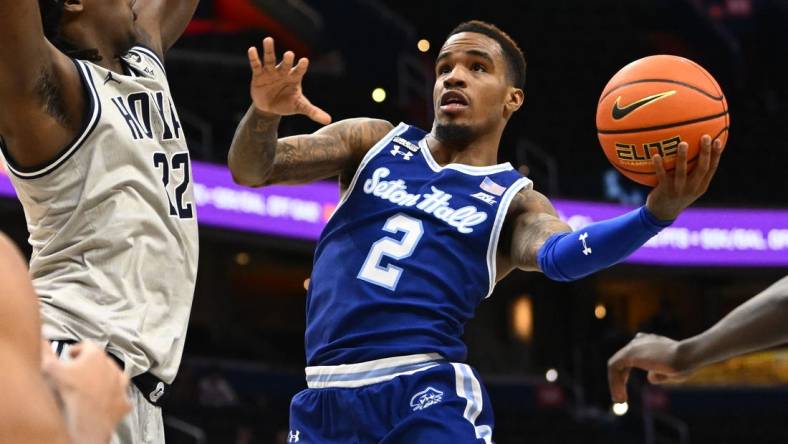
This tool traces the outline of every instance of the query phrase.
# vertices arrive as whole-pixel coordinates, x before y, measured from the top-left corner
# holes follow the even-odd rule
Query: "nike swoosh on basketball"
[[[650,104],[676,93],[675,89],[661,93],[649,96],[636,101],[626,106],[622,107],[620,105],[621,96],[618,96],[612,108],[612,116],[614,120],[619,120],[636,110]]]

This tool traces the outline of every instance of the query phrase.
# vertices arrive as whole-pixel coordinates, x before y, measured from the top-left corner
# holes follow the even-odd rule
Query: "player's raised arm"
[[[388,121],[364,118],[343,120],[329,125],[331,118],[326,112],[311,104],[302,91],[302,80],[308,66],[308,59],[302,58],[294,65],[295,55],[289,51],[285,53],[281,62],[276,64],[273,38],[266,38],[263,42],[264,55],[261,62],[256,48],[250,48],[248,52],[252,73],[250,92],[253,100],[252,105],[238,126],[228,156],[228,164],[237,183],[249,186],[260,186],[277,183],[298,184],[339,175],[354,169],[365,153],[393,127]],[[302,114],[321,124],[328,125],[310,135],[302,135],[278,139],[277,131],[281,116]]]
[[[682,143],[679,147],[675,173],[667,174],[659,156],[653,157],[659,184],[649,195],[645,206],[615,218],[591,224],[575,232],[567,225],[559,220],[553,206],[544,196],[533,190],[524,190],[513,200],[505,223],[499,256],[503,261],[502,273],[517,267],[529,271],[541,271],[552,280],[563,281],[576,280],[622,261],[664,228],[671,224],[679,214],[705,192],[717,168],[722,150],[719,140],[712,143],[710,136],[704,136],[701,141],[701,150],[697,167],[691,174],[687,174],[687,143]]]
[[[9,107],[7,102],[20,96],[27,97],[34,93],[40,76],[49,69],[52,62],[51,52],[48,44],[44,36],[38,4],[37,0],[0,0],[0,37],[3,43],[0,47],[0,100],[3,105],[2,114],[8,114]]]
[[[653,383],[679,381],[685,378],[695,369],[739,355],[767,348],[788,342],[788,278],[787,276],[735,309],[712,327],[696,336],[680,341],[676,341],[662,336],[640,333],[630,343],[615,354],[608,362],[608,377],[611,395],[614,401],[623,402],[627,400],[626,384],[632,368],[638,368],[648,371],[648,379]]]
[[[75,67],[70,60],[51,45],[45,38],[38,0],[0,0],[0,102],[0,135],[13,160],[20,166],[25,167],[41,164],[55,156],[72,137],[81,124],[84,102],[80,80]]]
[[[136,0],[134,6],[137,16],[137,21],[141,43],[151,47],[161,57],[170,49],[181,36],[196,10],[199,0]]]

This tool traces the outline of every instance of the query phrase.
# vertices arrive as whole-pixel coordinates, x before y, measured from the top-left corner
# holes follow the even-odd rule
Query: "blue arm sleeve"
[[[660,221],[643,206],[619,217],[591,224],[578,231],[557,233],[550,237],[539,250],[537,258],[540,269],[548,278],[558,281],[569,281],[576,280],[620,262],[631,254],[664,228],[670,225],[673,221]]]

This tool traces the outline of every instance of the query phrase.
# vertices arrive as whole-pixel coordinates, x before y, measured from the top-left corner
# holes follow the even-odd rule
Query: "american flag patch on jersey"
[[[493,181],[489,177],[485,177],[483,181],[480,185],[481,189],[489,193],[493,194],[497,196],[502,196],[506,189],[505,187],[499,185]]]

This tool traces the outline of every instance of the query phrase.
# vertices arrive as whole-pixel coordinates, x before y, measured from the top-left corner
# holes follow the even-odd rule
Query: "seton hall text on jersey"
[[[154,139],[154,129],[161,129],[161,134],[156,134],[157,139],[163,141],[181,138],[182,132],[180,123],[173,102],[164,91],[139,91],[125,96],[116,96],[111,99],[120,114],[128,125],[134,140],[138,140],[143,138]],[[152,125],[152,119],[157,119],[162,125]]]
[[[385,167],[379,167],[373,173],[371,178],[366,180],[362,191],[366,193],[391,202],[397,205],[416,208],[434,216],[438,219],[457,229],[460,233],[467,234],[473,232],[472,226],[478,225],[487,219],[487,213],[480,211],[474,206],[470,205],[457,209],[452,208],[449,203],[453,196],[431,185],[432,193],[422,194],[411,194],[407,192],[407,183],[401,179],[390,181],[381,180],[390,176],[390,170]]]

